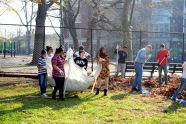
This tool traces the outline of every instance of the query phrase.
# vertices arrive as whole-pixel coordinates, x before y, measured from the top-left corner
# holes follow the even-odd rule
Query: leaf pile
[[[171,97],[175,92],[180,85],[180,83],[179,76],[175,74],[170,76],[169,77],[169,85],[167,86],[164,85],[160,86],[159,83],[158,79],[150,78],[146,79],[142,81],[144,87],[146,88],[150,88],[151,90],[151,95],[162,95],[167,97]],[[127,79],[116,77],[118,78],[114,77],[111,77],[110,80],[109,90],[116,90],[114,91],[120,90],[118,91],[125,90],[129,91],[131,90],[131,86],[134,80],[134,78],[125,78]],[[179,94],[178,98],[185,99],[184,95],[186,94],[186,88]],[[104,81],[102,82],[104,83]],[[104,86],[104,84],[102,85]]]

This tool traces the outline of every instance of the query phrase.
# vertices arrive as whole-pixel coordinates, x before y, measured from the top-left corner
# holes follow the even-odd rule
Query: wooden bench
[[[146,64],[145,62],[144,69],[143,71],[145,72],[149,72],[151,75],[152,78],[155,71],[158,71],[158,66],[157,62],[147,62]],[[176,73],[182,73],[183,69],[182,67],[182,63],[169,63],[169,69],[168,67],[169,73],[173,74]],[[127,62],[126,63],[126,72],[135,72],[134,67],[134,62],[129,61]]]

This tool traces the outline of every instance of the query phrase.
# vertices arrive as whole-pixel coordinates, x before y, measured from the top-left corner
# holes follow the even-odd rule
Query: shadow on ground
[[[66,101],[62,101],[57,99],[55,100],[51,99],[50,97],[46,98],[40,97],[35,95],[38,93],[31,93],[33,94],[29,94],[18,96],[14,96],[10,97],[0,98],[0,100],[1,104],[6,103],[18,103],[24,104],[21,107],[10,110],[0,110],[0,116],[6,114],[16,112],[24,112],[28,110],[32,110],[42,108],[47,106],[48,107],[52,108],[54,110],[59,110],[61,109],[70,107],[78,105],[84,102],[93,101],[94,101],[103,97],[104,96],[96,96],[93,94],[88,94],[84,97],[83,98],[75,97],[70,97],[66,98]]]
[[[175,112],[179,109],[183,107],[186,107],[186,104],[185,103],[181,103],[174,101],[172,101],[172,103],[165,111],[164,109],[164,113],[171,113]]]

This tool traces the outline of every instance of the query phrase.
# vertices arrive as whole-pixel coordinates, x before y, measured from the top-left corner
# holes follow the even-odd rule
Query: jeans
[[[161,86],[162,82],[162,70],[164,70],[165,80],[165,84],[168,85],[168,72],[167,65],[160,65],[159,68],[159,82]]]
[[[117,77],[120,71],[121,71],[122,74],[121,75],[122,78],[125,78],[125,73],[126,67],[126,63],[118,63],[116,75]]]
[[[181,85],[180,86],[176,91],[172,98],[172,99],[176,99],[176,98],[181,91],[186,87],[186,79],[182,78],[180,78],[181,82]]]
[[[135,79],[132,85],[132,87],[133,89],[137,87],[139,88],[137,89],[141,91],[142,89],[142,80],[143,68],[143,64],[135,64],[135,68],[134,66],[136,74],[135,77]]]
[[[47,78],[47,74],[46,73],[44,74],[39,74],[38,76],[39,80],[39,84],[41,93],[42,94],[46,93],[46,88]]]
[[[64,90],[65,78],[55,77],[54,78],[56,85],[55,86],[52,94],[55,95],[56,95],[56,93],[59,89],[59,98],[65,98],[63,97],[64,93],[63,95]]]

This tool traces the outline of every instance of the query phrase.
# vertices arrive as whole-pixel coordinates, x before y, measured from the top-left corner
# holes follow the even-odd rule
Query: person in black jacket
[[[83,67],[86,71],[87,69],[88,64],[88,60],[87,60],[85,55],[85,51],[79,51],[80,56],[75,58],[74,61],[75,63],[81,67]]]
[[[126,62],[126,59],[128,55],[127,51],[128,53],[128,49],[125,45],[121,50],[118,51],[118,62],[116,76],[118,76],[119,72],[123,73],[121,75],[122,78],[125,78]]]

